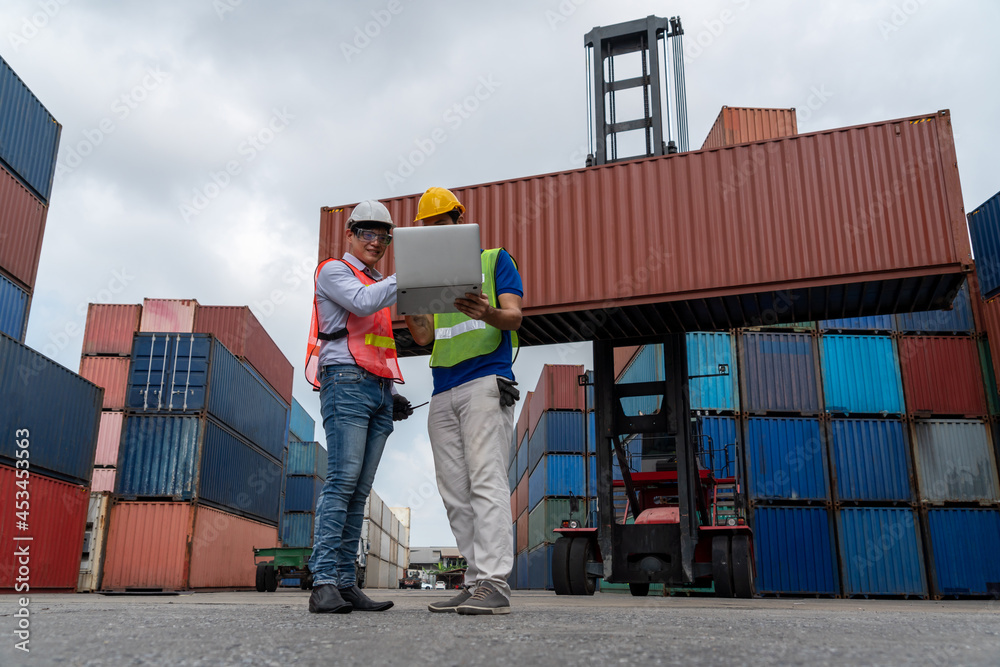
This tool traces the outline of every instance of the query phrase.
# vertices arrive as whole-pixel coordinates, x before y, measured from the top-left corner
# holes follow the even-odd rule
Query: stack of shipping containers
[[[12,516],[0,522],[0,542],[13,553],[15,544],[30,544],[31,565],[28,577],[15,567],[13,558],[3,561],[11,566],[0,568],[0,592],[40,591],[73,591],[76,587],[88,508],[89,486],[99,424],[102,395],[100,388],[22,344],[38,266],[56,162],[61,127],[4,60],[0,59],[0,239],[0,379],[0,421],[8,432],[0,444],[0,494]]]
[[[118,373],[108,371],[98,377],[107,392],[122,396],[121,402],[105,402],[106,414],[119,413],[121,421],[114,475],[114,492],[104,520],[103,571],[90,579],[93,587],[109,590],[221,588],[251,587],[254,580],[252,548],[277,547],[282,458],[286,447],[293,369],[247,307],[200,307],[195,301],[146,299],[142,307],[91,307],[87,325],[87,341],[127,339],[128,349],[85,346],[81,367],[92,368],[97,360],[124,366],[124,390]],[[138,314],[138,330],[131,313]],[[122,317],[109,316],[115,308]]]
[[[289,441],[285,457],[285,475],[282,488],[282,507],[280,529],[282,547],[312,547],[316,503],[326,476],[328,459],[327,450],[315,441],[315,422],[298,402],[293,399],[290,416]]]
[[[365,550],[362,559],[365,570],[363,588],[397,588],[409,564],[409,548],[410,508],[390,508],[373,490],[370,494],[365,507],[365,521],[362,532],[360,549]]]
[[[545,365],[534,391],[527,393],[514,433],[509,474],[514,540],[515,563],[510,582],[514,588],[551,588],[551,553],[557,535],[552,531],[564,521],[578,521],[581,526],[586,525],[596,489],[594,459],[587,454],[594,449],[587,446],[588,434],[593,432],[593,423],[588,424],[585,391],[576,378],[584,372],[583,366]]]

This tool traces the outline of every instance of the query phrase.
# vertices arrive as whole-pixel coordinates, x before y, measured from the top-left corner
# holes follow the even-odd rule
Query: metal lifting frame
[[[666,143],[671,140],[670,99],[665,98],[661,84],[661,67],[663,71],[662,82],[669,82],[671,68],[666,59],[666,43],[668,39],[673,43],[673,67],[675,91],[673,101],[676,111],[677,137],[681,152],[688,149],[687,120],[681,21],[678,17],[668,19],[649,16],[641,19],[606,27],[595,27],[585,37],[585,46],[591,50],[592,58],[588,58],[588,80],[592,75],[593,116],[589,128],[592,158],[587,164],[605,164],[619,160],[667,154],[675,151]],[[640,87],[643,91],[643,117],[618,122],[615,104],[615,92]],[[646,154],[618,157],[617,134],[640,129],[645,131]],[[640,52],[642,63],[641,75],[615,81],[614,57],[636,52]],[[658,46],[662,38],[664,47],[662,60]],[[664,126],[668,135],[664,140]]]

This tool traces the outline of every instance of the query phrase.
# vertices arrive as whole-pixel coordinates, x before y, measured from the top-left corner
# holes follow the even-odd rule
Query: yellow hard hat
[[[418,221],[458,209],[461,213],[465,213],[465,208],[451,191],[440,187],[431,187],[424,192],[419,201],[417,215],[414,221]]]

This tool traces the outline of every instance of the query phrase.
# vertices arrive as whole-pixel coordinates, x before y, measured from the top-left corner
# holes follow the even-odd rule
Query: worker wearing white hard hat
[[[341,259],[329,259],[320,264],[316,272],[313,317],[306,358],[306,377],[320,392],[322,417],[327,444],[328,473],[316,507],[313,550],[309,565],[314,587],[309,604],[310,613],[347,613],[353,611],[386,611],[393,602],[376,602],[367,597],[356,584],[355,561],[362,529],[365,500],[369,495],[386,440],[393,430],[393,420],[405,419],[413,412],[407,400],[395,392],[394,383],[403,382],[396,353],[389,308],[396,302],[396,276],[384,277],[374,268],[391,243],[394,224],[386,207],[374,199],[357,204],[345,223],[346,251]]]

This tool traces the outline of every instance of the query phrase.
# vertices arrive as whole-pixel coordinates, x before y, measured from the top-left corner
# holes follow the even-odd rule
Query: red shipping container
[[[521,515],[522,513],[526,513],[528,502],[528,490],[529,474],[525,473],[515,489],[516,501],[515,511],[517,515]]]
[[[525,291],[519,340],[529,345],[749,326],[777,315],[785,322],[822,319],[834,304],[841,317],[868,315],[884,304],[879,294],[892,294],[895,309],[944,307],[947,291],[958,287],[972,259],[949,111],[941,112],[710,150],[692,151],[452,189],[466,207],[468,222],[481,223],[483,247],[505,246],[518,261]],[[341,257],[344,247],[344,225],[353,205],[322,208],[318,258]],[[420,192],[384,201],[396,221],[412,227]],[[409,345],[404,323],[397,317],[399,354],[423,354]],[[378,264],[382,274],[394,273],[392,257]],[[608,243],[609,238],[642,239],[638,242]],[[561,242],[562,252],[553,254],[550,249]]]
[[[198,306],[194,322],[194,333],[213,333],[231,353],[248,362],[283,399],[286,404],[291,404],[294,373],[293,367],[247,306]]]
[[[193,333],[195,314],[198,304],[197,300],[171,299],[147,299],[143,303],[139,331],[144,332],[166,332]]]
[[[0,507],[4,508],[0,520],[0,592],[16,592],[24,594],[46,590],[53,592],[73,592],[77,586],[90,493],[87,488],[51,479],[29,471],[26,488],[22,488],[24,479],[17,479],[15,468],[0,465]],[[29,491],[25,522],[28,527],[22,530],[19,525],[22,518],[15,513],[18,508],[16,493],[25,490]],[[29,553],[27,566],[16,562],[15,552],[26,547]],[[22,577],[21,565],[27,569],[27,582],[17,580]],[[26,582],[29,589],[20,589]],[[17,540],[28,537],[32,540]]]
[[[528,390],[524,395],[516,424],[516,438],[518,443],[521,443],[528,431],[528,426],[530,414],[530,406],[534,392]]]
[[[723,106],[701,149],[703,150],[751,142],[770,140],[797,134],[797,119],[795,109],[747,108]]]
[[[614,348],[613,354],[614,364],[614,373],[615,381],[617,381],[635,356],[642,348],[642,346],[629,346],[625,347]]]
[[[123,410],[125,406],[128,383],[128,376],[130,361],[130,357],[82,357],[79,375],[99,386],[104,388],[103,408],[107,410]]]
[[[525,551],[528,545],[528,514],[526,511],[521,513],[516,522],[515,532],[516,534],[516,541],[515,548],[518,553]]]
[[[116,502],[112,507],[109,522],[102,590],[148,589],[181,590],[196,588],[252,588],[255,583],[255,569],[252,556],[252,548],[272,548],[278,545],[277,528],[259,523],[197,504],[160,502]]]
[[[124,417],[124,412],[116,411],[106,411],[102,413],[94,464],[103,467],[117,465],[118,454]]]
[[[5,168],[0,166],[0,256],[0,268],[30,293],[33,291],[41,249],[48,208],[28,190]]]
[[[528,428],[529,439],[543,413],[549,410],[578,410],[583,411],[585,407],[585,388],[578,384],[578,376],[584,373],[583,365],[559,365],[545,364],[535,388],[530,408]]]
[[[139,330],[142,306],[135,304],[93,304],[89,304],[82,351],[82,355],[111,355],[130,356],[132,349],[133,334]]]
[[[987,411],[980,363],[975,339],[968,337],[904,336],[899,341],[900,364],[907,407],[908,412],[934,415],[985,416]]]
[[[992,353],[993,349],[1000,349],[1000,298],[996,298],[987,303],[983,301],[980,290],[977,276],[974,272],[969,274],[971,298],[977,331],[984,331],[990,344],[994,375],[1000,379],[1000,352]]]
[[[116,468],[94,468],[93,473],[91,487],[92,492],[114,492],[116,473]]]

